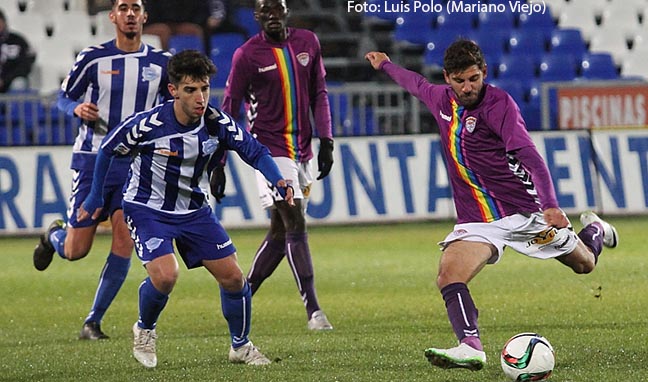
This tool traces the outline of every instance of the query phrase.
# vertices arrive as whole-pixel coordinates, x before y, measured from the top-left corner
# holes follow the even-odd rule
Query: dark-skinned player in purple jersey
[[[487,74],[487,66],[480,47],[471,40],[459,39],[450,45],[445,52],[443,73],[446,84],[431,84],[423,76],[392,63],[384,52],[369,52],[365,56],[374,69],[383,71],[399,85],[424,103],[438,122],[458,223],[441,243],[442,252],[436,282],[444,300],[450,322],[459,342],[454,348],[426,348],[425,354],[431,364],[443,368],[482,369],[486,362],[478,325],[478,312],[467,285],[486,265],[497,263],[507,246],[526,256],[543,259],[554,258],[580,274],[593,272],[603,246],[616,247],[619,239],[615,228],[590,211],[581,214],[580,219],[584,227],[577,235],[558,204],[549,170],[530,137],[518,106],[508,93],[484,82]]]
[[[330,111],[319,39],[312,31],[287,27],[289,11],[285,0],[257,0],[255,4],[255,17],[262,30],[237,49],[232,58],[232,68],[227,81],[222,109],[238,120],[242,103],[247,103],[250,132],[263,144],[267,146],[285,178],[292,181],[296,208],[290,208],[276,193],[272,193],[262,175],[257,172],[261,205],[270,210],[270,228],[255,257],[247,277],[254,295],[265,279],[271,275],[285,256],[295,278],[307,315],[307,327],[311,330],[329,330],[333,328],[318,302],[314,280],[313,265],[309,247],[305,213],[309,194],[314,179],[312,166],[313,152],[311,143],[315,129],[320,142],[317,160],[319,180],[329,175],[333,162],[333,144]],[[223,196],[225,177],[221,167],[213,171],[210,184],[217,200]],[[310,125],[312,114],[314,126]]]

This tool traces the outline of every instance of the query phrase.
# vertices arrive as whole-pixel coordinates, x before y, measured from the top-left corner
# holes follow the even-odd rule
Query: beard
[[[134,39],[137,35],[137,33],[135,32],[125,32],[124,34],[127,39]]]

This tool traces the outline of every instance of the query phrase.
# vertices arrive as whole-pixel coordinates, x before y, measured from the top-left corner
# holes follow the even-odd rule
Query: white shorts
[[[285,180],[291,181],[294,192],[294,199],[303,199],[302,206],[305,211],[313,179],[313,175],[311,161],[305,162],[298,162],[286,157],[273,157],[273,158]],[[256,176],[261,206],[266,209],[274,207],[274,202],[284,200],[260,171],[256,170]]]
[[[527,216],[520,214],[512,215],[490,223],[467,223],[455,225],[454,229],[440,244],[444,250],[450,242],[461,240],[493,244],[497,249],[497,254],[490,258],[488,263],[492,264],[498,262],[503,253],[504,249],[508,246],[520,253],[530,257],[545,259],[554,258],[571,253],[576,247],[579,239],[570,224],[567,228],[558,229],[547,226],[542,213],[538,212]]]

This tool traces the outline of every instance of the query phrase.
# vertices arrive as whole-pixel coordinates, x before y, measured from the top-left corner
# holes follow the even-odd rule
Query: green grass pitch
[[[229,364],[227,358],[229,339],[221,313],[217,285],[204,269],[187,271],[181,263],[181,275],[169,302],[158,323],[158,368],[149,371],[131,357],[132,325],[137,318],[137,289],[146,272],[134,256],[129,277],[104,319],[103,328],[111,339],[95,343],[76,339],[88,310],[109,245],[109,236],[99,236],[88,258],[72,263],[57,258],[46,272],[35,271],[30,257],[37,238],[0,238],[0,381],[370,381],[483,382],[506,381],[499,364],[499,351],[506,340],[517,332],[534,331],[548,337],[556,351],[557,364],[551,380],[564,382],[645,381],[648,377],[648,256],[645,250],[648,218],[613,218],[620,235],[620,248],[604,251],[597,269],[590,275],[577,275],[554,260],[533,260],[508,250],[499,265],[487,266],[469,286],[480,312],[480,326],[488,362],[483,371],[443,370],[430,366],[422,353],[426,347],[453,347],[457,341],[447,320],[444,304],[434,283],[440,253],[436,244],[453,227],[449,221],[370,226],[312,227],[309,232],[320,302],[335,328],[332,332],[314,333],[307,330],[305,311],[285,261],[254,297],[251,340],[275,362],[265,368]],[[252,256],[264,235],[264,230],[231,230],[243,270],[247,272]]]

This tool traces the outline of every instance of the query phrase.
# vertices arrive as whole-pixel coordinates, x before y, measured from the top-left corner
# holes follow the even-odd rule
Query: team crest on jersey
[[[152,67],[144,67],[142,70],[142,80],[145,81],[152,81],[160,77],[161,75],[161,69],[160,67],[156,67],[150,66]]]
[[[202,145],[204,155],[210,155],[214,153],[217,149],[219,144],[219,141],[217,137],[213,137],[203,142]]]
[[[470,116],[466,118],[465,122],[465,126],[468,131],[468,132],[472,133],[475,129],[476,125],[476,118],[472,116]]]
[[[298,61],[304,67],[308,65],[310,61],[310,57],[308,53],[306,52],[302,52],[298,54],[297,55],[296,57]]]

